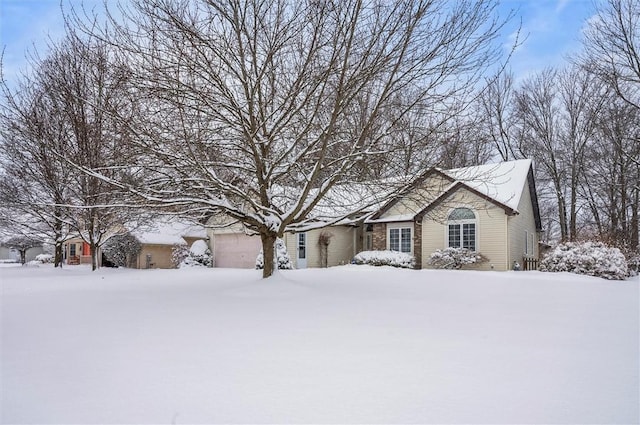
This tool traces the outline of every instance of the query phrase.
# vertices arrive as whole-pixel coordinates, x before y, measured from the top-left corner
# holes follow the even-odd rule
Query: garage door
[[[217,234],[214,238],[214,267],[233,268],[255,268],[255,262],[261,248],[261,240],[259,236],[250,236],[243,234]]]

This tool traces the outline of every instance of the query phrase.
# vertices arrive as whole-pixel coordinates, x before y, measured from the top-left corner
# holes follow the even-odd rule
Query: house
[[[212,223],[214,227],[209,229],[210,248],[213,260],[213,267],[226,268],[255,268],[256,258],[262,247],[260,236],[245,229],[242,224],[236,222],[226,225],[223,222],[225,218],[215,217],[222,222]]]
[[[207,240],[207,232],[203,226],[188,222],[172,217],[165,216],[154,219],[142,226],[136,227],[128,232],[137,239],[141,246],[140,253],[129,263],[130,267],[142,269],[157,268],[175,268],[172,257],[174,245],[186,245],[190,247],[195,240]],[[81,238],[73,237],[66,241],[64,250],[66,263],[70,265],[91,264],[90,245]],[[100,265],[108,265],[108,261],[100,250],[98,256]]]
[[[481,253],[488,261],[476,267],[480,269],[507,270],[512,269],[516,261],[520,265],[526,257],[537,259],[539,255],[538,242],[541,229],[541,222],[531,160],[519,160],[445,171],[432,168],[418,178],[406,192],[389,202],[365,220],[374,250],[386,249],[410,253],[415,256],[417,268],[429,268],[428,257],[437,250],[449,247],[462,247]]]
[[[172,217],[159,217],[150,224],[144,227],[133,230],[131,233],[141,244],[141,250],[133,266],[140,269],[159,268],[164,269],[175,268],[172,256],[175,245],[186,245],[190,247],[197,240],[207,240],[207,233],[204,226],[199,225]]]
[[[357,217],[343,220],[339,223],[305,230],[291,228],[284,235],[285,245],[296,268],[332,266],[349,263],[356,253],[366,250],[391,250],[409,253],[416,257],[416,268],[429,268],[428,257],[437,250],[449,247],[465,247],[480,253],[488,260],[475,267],[480,269],[511,270],[515,262],[521,264],[524,258],[538,259],[539,254],[538,243],[541,224],[531,159],[498,163],[450,170],[430,169],[414,179],[405,190],[372,209],[363,212]],[[260,238],[245,231],[240,224],[210,230],[210,237],[215,267],[253,267],[261,245]]]
[[[92,262],[90,250],[90,245],[81,238],[79,237],[71,237],[65,241],[63,248],[63,256],[66,264],[70,265],[91,264]]]

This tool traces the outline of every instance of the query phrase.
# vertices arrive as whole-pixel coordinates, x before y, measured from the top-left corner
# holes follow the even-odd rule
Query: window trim
[[[479,222],[477,213],[472,209],[467,206],[458,206],[460,207],[451,208],[447,215],[447,219],[444,226],[444,231],[445,247],[450,247],[450,232],[449,230],[451,225],[459,226],[459,239],[460,247],[463,247],[464,243],[464,224],[474,224],[474,251],[478,253],[480,249],[479,246]],[[474,219],[466,219],[450,220],[449,218],[454,211],[461,208],[469,210],[474,215]]]
[[[403,230],[409,230],[409,235],[408,239],[409,243],[409,252],[404,252],[412,255],[414,254],[414,226],[412,222],[399,222],[397,223],[388,223],[386,227],[386,248],[391,251],[391,230],[398,230],[399,234],[399,241],[398,241],[400,250],[395,252],[402,252],[402,244],[403,240],[402,233]]]
[[[296,257],[298,259],[306,260],[307,256],[307,240],[305,231],[297,234],[297,242],[296,246],[297,250]]]

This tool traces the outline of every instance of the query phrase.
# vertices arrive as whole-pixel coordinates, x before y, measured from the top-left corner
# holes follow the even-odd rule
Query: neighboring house
[[[65,263],[69,265],[90,264],[92,263],[90,249],[90,245],[81,238],[79,237],[71,237],[65,241],[63,248]],[[100,261],[100,255],[98,257]]]
[[[204,227],[189,222],[185,222],[173,217],[161,217],[129,232],[141,243],[141,251],[131,266],[139,269],[160,268],[165,269],[174,267],[172,256],[174,246],[185,244],[190,247],[195,240],[207,240],[207,233]],[[90,246],[80,238],[70,238],[65,245],[65,255],[66,263],[71,265],[84,264],[91,264]],[[99,249],[98,256],[100,266],[108,263]]]
[[[511,270],[515,262],[522,264],[524,258],[537,259],[539,255],[538,243],[541,223],[531,160],[520,160],[451,170],[430,169],[414,180],[407,190],[373,210],[367,211],[356,219],[344,220],[338,224],[301,232],[292,230],[286,232],[284,238],[289,254],[296,268],[332,266],[349,263],[355,254],[364,250],[391,250],[410,253],[416,257],[416,268],[429,268],[428,257],[437,250],[449,247],[464,247],[480,252],[488,261],[479,265],[478,269]],[[261,245],[260,236],[247,234],[240,224],[211,230],[210,235],[215,267],[253,267]]]
[[[166,269],[175,267],[172,256],[174,246],[185,244],[190,247],[197,240],[207,240],[207,233],[205,227],[170,217],[160,217],[151,224],[143,228],[132,231],[131,234],[138,239],[142,246],[141,251],[138,256],[134,267],[141,269],[157,268]]]

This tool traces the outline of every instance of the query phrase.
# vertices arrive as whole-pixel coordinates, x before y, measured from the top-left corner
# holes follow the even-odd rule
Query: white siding
[[[460,189],[443,203],[423,217],[422,234],[422,258],[423,268],[429,268],[428,260],[431,254],[438,249],[446,248],[448,243],[447,236],[448,227],[445,219],[453,208],[460,207],[466,207],[473,210],[477,218],[477,243],[476,250],[489,260],[474,268],[485,270],[502,270],[507,270],[507,215],[503,209],[491,203],[464,189]]]
[[[525,233],[529,235],[529,239],[533,234],[533,243],[532,252],[527,255],[527,257],[534,258],[538,258],[538,236],[535,223],[535,217],[528,184],[525,182],[521,199],[518,208],[519,214],[515,216],[509,217],[508,224],[509,247],[508,245],[510,269],[513,265],[513,261],[517,261],[522,265],[522,260],[525,255]]]
[[[306,252],[307,268],[317,268],[321,267],[321,247],[319,243],[319,237],[322,232],[328,232],[332,234],[327,251],[328,255],[327,261],[329,267],[338,265],[349,264],[356,252],[357,237],[357,229],[352,226],[331,226],[326,228],[310,230],[306,232],[306,238],[307,250]],[[297,268],[296,260],[297,256],[297,240],[296,233],[287,232],[284,236],[285,243],[287,247],[287,251],[295,267]]]
[[[414,215],[421,211],[425,205],[429,204],[447,188],[452,182],[439,175],[433,175],[425,180],[422,185],[401,199],[380,217],[382,219],[390,217],[412,214]]]

